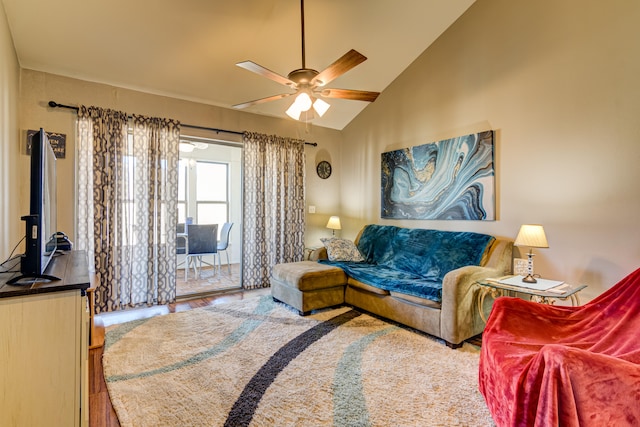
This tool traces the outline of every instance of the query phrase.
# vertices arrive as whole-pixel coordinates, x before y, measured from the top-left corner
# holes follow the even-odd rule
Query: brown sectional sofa
[[[366,226],[355,241],[359,250],[369,252],[364,255],[369,263],[323,263],[327,256],[326,248],[322,248],[313,252],[309,261],[276,265],[271,275],[272,296],[277,300],[287,303],[305,314],[312,310],[343,304],[347,304],[441,338],[451,347],[457,347],[465,340],[481,333],[484,327],[477,303],[479,287],[474,283],[479,279],[501,276],[510,273],[513,244],[511,240],[491,237],[479,256],[477,265],[466,265],[428,277],[431,271],[437,270],[432,253],[425,255],[425,265],[419,265],[414,268],[425,270],[416,282],[441,283],[441,295],[423,297],[419,288],[416,293],[410,284],[415,272],[407,273],[401,269],[408,262],[404,258],[401,263],[391,264],[392,276],[405,286],[387,286],[393,279],[377,280],[375,268],[381,267],[371,260],[372,253],[380,249],[375,247],[382,239],[376,234],[363,244],[360,240],[363,231],[370,227],[376,227],[375,231],[399,233],[403,236],[413,236],[413,241],[406,237],[400,242],[386,242],[391,248],[381,248],[387,252],[402,251],[412,252],[413,264],[419,264],[421,253],[430,249],[415,248],[422,240],[415,242],[416,229],[386,228],[391,226]],[[438,234],[434,244],[441,246],[436,256],[441,256],[456,245],[456,238],[462,246],[466,238],[477,233],[467,233],[432,231]],[[371,265],[373,274],[359,275],[359,268],[367,268]],[[487,313],[490,309],[489,300],[483,310]],[[389,259],[388,253],[381,258]],[[400,270],[396,271],[397,264]]]

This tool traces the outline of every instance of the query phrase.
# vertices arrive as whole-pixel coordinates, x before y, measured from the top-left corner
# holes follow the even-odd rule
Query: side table
[[[513,276],[505,276],[505,277],[490,279],[482,279],[475,282],[480,289],[478,297],[478,307],[481,318],[486,322],[486,318],[483,309],[486,296],[489,295],[494,299],[503,296],[516,296],[516,294],[521,294],[528,295],[530,300],[544,304],[553,304],[557,300],[569,300],[574,307],[580,305],[578,293],[588,286],[580,285],[575,286],[565,283],[553,288],[546,290],[539,290],[500,283],[499,281]]]

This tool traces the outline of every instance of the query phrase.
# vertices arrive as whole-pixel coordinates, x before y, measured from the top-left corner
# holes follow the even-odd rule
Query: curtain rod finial
[[[48,104],[49,107],[54,108],[65,108],[75,110],[76,112],[79,111],[79,107],[71,106],[58,103],[54,101],[49,101]]]

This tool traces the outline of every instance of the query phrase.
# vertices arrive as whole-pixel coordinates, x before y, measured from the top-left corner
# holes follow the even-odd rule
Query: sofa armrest
[[[509,239],[497,238],[489,249],[489,255],[483,266],[467,266],[451,271],[444,276],[442,291],[441,332],[441,337],[452,343],[457,344],[484,331],[485,323],[482,319],[477,305],[478,301],[479,286],[474,283],[479,280],[491,277],[499,277],[510,273],[513,248],[513,242]]]
[[[497,238],[490,247],[487,252],[487,258],[484,263],[481,264],[482,266],[497,269],[503,271],[500,275],[505,275],[512,271],[513,247],[513,242],[511,239],[501,238]]]
[[[328,256],[327,252],[326,247],[319,247],[321,248],[314,249],[309,255],[309,260],[312,261],[317,261],[323,259],[328,259]]]
[[[491,277],[498,277],[503,275],[505,270],[478,266],[466,266],[451,271],[444,276],[442,287],[441,323],[441,337],[452,344],[458,344],[464,340],[479,334],[483,331],[485,324],[480,315],[477,304],[479,287],[475,284],[479,280]]]

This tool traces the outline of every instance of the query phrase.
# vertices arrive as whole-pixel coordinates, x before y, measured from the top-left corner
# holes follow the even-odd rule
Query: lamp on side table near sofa
[[[326,226],[326,228],[332,229],[332,235],[335,236],[335,230],[341,230],[341,225],[339,216],[331,216]]]
[[[532,248],[547,248],[549,247],[544,230],[542,225],[532,224],[526,224],[521,226],[514,243],[515,246],[524,246],[529,247],[528,258],[528,275],[522,279],[523,282],[530,283],[538,283],[533,274],[533,255]]]

